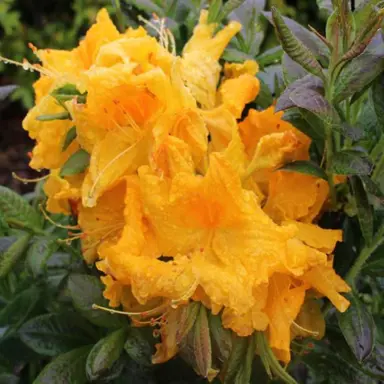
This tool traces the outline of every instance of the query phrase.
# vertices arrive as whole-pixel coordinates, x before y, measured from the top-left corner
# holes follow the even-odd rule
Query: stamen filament
[[[12,172],[12,177],[15,179],[24,183],[36,183],[43,180],[47,179],[49,176],[49,174],[38,178],[26,179],[28,178],[23,178],[19,176],[14,172]]]

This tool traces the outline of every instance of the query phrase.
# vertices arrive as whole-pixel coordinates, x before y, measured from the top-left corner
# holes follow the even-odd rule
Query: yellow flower
[[[115,40],[119,38],[120,34],[112,22],[106,9],[102,9],[97,16],[96,22],[88,31],[84,39],[80,43],[78,48],[76,48],[74,53],[79,64],[84,69],[88,69],[95,61],[97,55],[102,45]]]
[[[162,71],[156,69],[137,76],[128,74],[122,74],[117,78],[108,70],[96,70],[94,74],[90,75],[86,108],[87,117],[92,116],[91,125],[87,118],[77,119],[75,114],[75,121],[80,142],[88,142],[87,146],[91,151],[91,155],[89,171],[83,186],[83,204],[90,207],[94,206],[101,195],[110,188],[123,176],[135,172],[140,165],[148,163],[152,124],[158,115],[165,102],[161,93],[162,85],[167,82]]]
[[[66,120],[41,121],[37,120],[38,116],[65,112],[62,106],[58,105],[54,98],[49,94],[40,99],[39,103],[30,110],[23,122],[23,128],[28,132],[30,137],[36,140],[36,145],[33,150],[33,155],[30,164],[31,167],[38,170],[43,168],[54,169],[60,168],[65,162],[78,148],[78,144],[74,142],[64,151],[62,151],[63,144],[68,130],[73,126],[73,122]]]
[[[82,239],[82,250],[85,260],[89,263],[94,262],[97,258],[97,251],[100,246],[107,247],[117,242],[120,238],[123,230],[124,222],[125,198],[127,187],[124,179],[112,189],[104,194],[99,200],[96,206],[91,208],[87,208],[80,204],[78,206],[78,222],[83,232]]]
[[[68,215],[72,213],[73,204],[77,205],[78,200],[81,199],[81,186],[84,178],[84,174],[80,174],[71,176],[67,176],[63,178],[59,176],[59,170],[52,170],[47,181],[44,185],[44,191],[48,198],[46,207],[49,212],[54,213],[60,213]]]
[[[305,160],[309,158],[308,152],[311,141],[308,137],[286,121],[282,120],[283,112],[277,112],[276,114],[273,106],[263,111],[250,110],[245,120],[239,124],[239,129],[249,158],[252,158],[256,149],[257,145],[262,137],[274,133],[283,133],[288,131],[294,133],[297,137],[300,144],[297,149],[294,155],[292,156],[294,160]]]
[[[268,197],[264,208],[265,212],[277,222],[288,220],[295,220],[310,223],[318,216],[328,196],[329,190],[328,184],[325,180],[317,178],[313,176],[294,172],[280,171],[276,171],[271,174],[269,182],[269,188]]]
[[[214,36],[218,24],[212,23],[208,23],[208,12],[203,10],[200,15],[199,23],[195,28],[192,36],[183,49],[182,72],[182,76],[188,87],[198,103],[205,109],[211,109],[215,107],[216,101],[216,90],[219,80],[221,67],[218,61],[230,40],[240,31],[241,25],[237,22],[231,22]]]

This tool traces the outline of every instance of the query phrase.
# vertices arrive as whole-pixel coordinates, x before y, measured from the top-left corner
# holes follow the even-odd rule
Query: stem
[[[346,277],[346,281],[352,285],[354,285],[354,281],[358,275],[364,265],[369,258],[376,250],[380,245],[384,243],[384,223],[380,228],[370,246],[365,246],[360,253],[357,259],[352,267],[349,271]]]
[[[331,170],[330,171],[330,166],[332,162],[333,152],[333,144],[332,125],[328,122],[327,121],[325,125],[326,131],[326,173],[328,177],[328,181],[330,190],[331,203],[333,208],[335,208],[337,203],[337,201],[334,181],[333,178],[333,174]]]

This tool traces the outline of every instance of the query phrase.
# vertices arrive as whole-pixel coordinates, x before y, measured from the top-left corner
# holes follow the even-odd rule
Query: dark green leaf
[[[12,245],[3,252],[0,252],[0,278],[4,278],[12,269],[23,255],[26,250],[28,246],[29,241],[32,235],[28,233],[23,233],[25,234],[20,235]]]
[[[64,140],[63,146],[62,147],[62,151],[65,151],[74,140],[77,136],[76,128],[74,125],[73,127],[69,129]]]
[[[324,170],[315,163],[310,161],[306,161],[302,160],[304,161],[297,161],[286,164],[282,167],[279,169],[281,170],[300,173],[309,175],[321,178],[327,181],[328,179],[326,174]]]
[[[301,92],[307,91],[313,91],[320,94],[324,92],[323,83],[320,79],[311,75],[307,75],[302,77],[290,84],[286,89],[280,96],[276,105],[276,112],[283,111],[287,109],[292,108],[297,106],[291,96],[295,91],[301,90]],[[299,100],[301,98],[296,96]],[[302,104],[302,101],[299,102]]]
[[[384,56],[379,53],[376,54],[372,53],[363,53],[363,54],[354,59],[345,66],[336,79],[333,97],[334,102],[338,103],[342,101],[363,89],[366,85],[371,82],[382,72],[384,65]]]
[[[33,275],[37,277],[43,274],[45,270],[45,264],[48,258],[57,250],[59,245],[56,238],[44,237],[38,237],[33,239],[33,242],[28,251],[26,259],[28,265]]]
[[[380,123],[383,134],[384,134],[384,73],[382,73],[376,80],[373,85],[371,92],[374,108],[378,119]]]
[[[0,312],[0,327],[9,327],[3,336],[3,337],[7,336],[18,329],[24,322],[28,317],[37,304],[40,298],[40,291],[36,287],[32,287],[28,289],[23,291],[14,297],[12,301],[7,304]]]
[[[381,199],[383,199],[384,198],[384,194],[379,185],[374,182],[370,177],[366,176],[360,176],[360,178],[364,185],[365,190],[369,193]]]
[[[260,90],[258,95],[255,101],[257,105],[258,105],[265,109],[271,106],[273,102],[273,97],[271,92],[269,88],[263,80],[258,76],[260,83]]]
[[[36,117],[36,120],[41,121],[47,121],[62,120],[66,120],[70,119],[70,114],[67,112],[63,112],[54,114],[41,115]]]
[[[62,353],[68,352],[77,347],[91,344],[92,340],[85,331],[90,325],[81,317],[72,312],[67,312],[58,314],[46,314],[31,319],[22,326],[19,331],[21,339],[26,345],[39,354],[47,356],[56,356]]]
[[[71,384],[84,384],[88,383],[85,368],[85,364],[88,355],[92,347],[86,346],[68,352],[59,356],[46,366],[36,379],[33,384],[62,384],[66,383]]]
[[[89,153],[82,149],[80,149],[72,155],[65,163],[61,169],[60,174],[61,177],[78,174],[84,172],[87,168],[89,165],[90,160],[90,156]]]
[[[148,367],[152,365],[152,361],[151,360],[153,352],[152,347],[148,340],[148,339],[143,331],[136,328],[131,328],[129,331],[128,337],[125,342],[124,348],[130,358],[139,364],[143,366],[147,366]]]
[[[304,68],[309,72],[318,77],[325,80],[324,74],[322,68],[320,64],[316,59],[312,52],[298,39],[296,37],[286,24],[283,18],[277,8],[273,7],[272,10],[272,16],[274,24],[276,29],[277,35],[281,43],[284,50],[290,57]]]
[[[357,212],[361,230],[364,238],[367,245],[371,244],[373,236],[373,225],[374,227],[373,218],[373,209],[369,203],[367,194],[363,184],[360,178],[356,176],[352,176],[350,179],[353,195],[356,201]]]
[[[77,274],[73,274],[69,277],[68,284],[68,289],[73,301],[74,307],[88,320],[94,324],[102,327],[113,328],[119,328],[127,323],[124,317],[118,315],[114,315],[105,311],[95,309],[91,308],[93,304],[108,308],[108,301],[102,296],[103,287],[99,279],[94,276]]]
[[[363,267],[362,271],[367,274],[373,276],[381,277],[384,276],[384,258],[381,259],[367,262]]]
[[[358,360],[359,361],[364,361],[370,356],[373,350],[375,341],[375,324],[371,314],[365,306],[355,295],[351,295],[351,305],[346,312],[337,314],[340,328],[349,346]]]
[[[19,377],[9,373],[1,373],[0,376],[0,384],[18,384],[20,379]]]
[[[28,202],[16,193],[5,187],[0,186],[0,210],[1,214],[8,224],[18,226],[22,228],[26,228],[38,231],[41,227],[42,221],[40,216],[37,211],[28,204]]]
[[[301,25],[293,20],[287,17],[283,17],[284,22],[296,37],[299,40],[317,57],[324,60],[328,60],[329,50],[325,43],[317,36]],[[263,12],[263,15],[272,23],[272,12]]]
[[[316,90],[303,88],[299,88],[292,91],[289,95],[289,97],[295,106],[311,112],[319,117],[322,121],[332,121],[337,119],[337,114],[330,103],[319,93]]]
[[[336,174],[343,175],[369,175],[372,169],[372,166],[368,159],[364,155],[364,154],[358,151],[346,150],[336,153],[333,157],[331,167],[332,172]]]
[[[88,379],[92,381],[100,377],[111,369],[114,364],[119,358],[124,349],[124,345],[127,335],[127,329],[123,328],[110,334],[106,337],[100,340],[92,349],[88,356],[86,363],[86,371]]]
[[[364,137],[364,131],[358,127],[357,126],[353,126],[345,122],[340,125],[334,126],[334,128],[338,130],[342,133],[344,137],[346,137],[350,139],[354,142],[358,141]]]
[[[217,359],[216,364],[220,365],[229,358],[230,353],[232,348],[232,337],[230,329],[225,329],[222,324],[221,316],[217,315],[213,315],[210,311],[209,318],[209,327],[211,334],[212,352],[212,357]]]

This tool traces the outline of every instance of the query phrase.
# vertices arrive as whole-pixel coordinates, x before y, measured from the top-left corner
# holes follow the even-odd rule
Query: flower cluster
[[[47,208],[50,212],[76,215],[79,222],[84,258],[104,273],[105,295],[112,307],[121,307],[133,316],[140,313],[169,315],[175,307],[193,301],[201,302],[215,314],[221,314],[223,326],[242,336],[251,335],[255,330],[266,332],[271,347],[280,361],[290,361],[290,341],[294,336],[310,334],[321,337],[324,327],[315,299],[325,295],[340,311],[345,311],[350,303],[339,293],[349,291],[349,287],[332,269],[332,253],[337,242],[342,240],[342,231],[322,229],[314,223],[324,209],[329,193],[327,181],[312,176],[278,169],[287,162],[309,159],[310,139],[282,118],[282,113],[275,113],[273,106],[264,111],[244,108],[258,96],[260,85],[256,76],[258,65],[253,61],[220,64],[220,58],[227,44],[242,26],[234,21],[216,33],[218,25],[208,23],[207,12],[203,10],[192,37],[178,57],[172,35],[160,19],[148,24],[159,34],[155,39],[141,27],[120,34],[103,9],[79,46],[71,51],[34,50],[42,64],[36,68],[43,76],[35,83],[36,105],[24,120],[24,127],[36,141],[31,160],[32,167],[51,171],[44,188],[48,197]],[[177,348],[170,348],[164,332],[162,342],[154,358],[155,362],[165,361],[177,353]],[[68,171],[68,163],[76,163],[76,159],[87,160],[85,166],[74,167]],[[70,118],[58,119],[67,113]],[[40,118],[49,114],[53,119]]]

